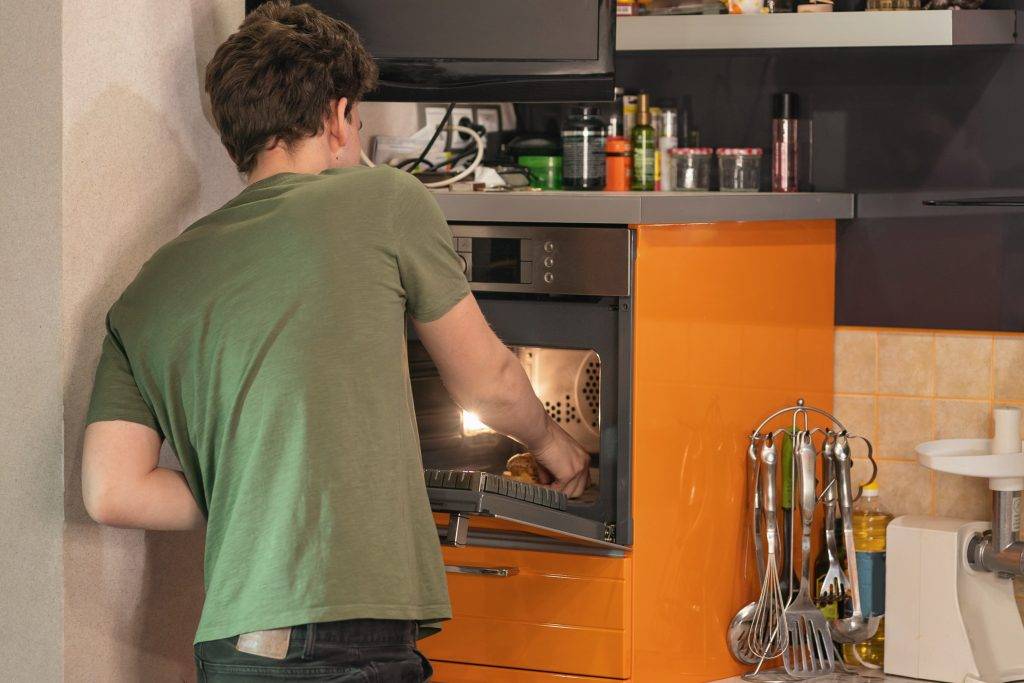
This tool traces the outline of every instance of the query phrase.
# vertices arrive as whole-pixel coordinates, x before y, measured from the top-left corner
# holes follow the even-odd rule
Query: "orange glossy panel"
[[[506,578],[457,574],[448,574],[454,619],[444,625],[441,633],[422,642],[425,654],[433,660],[542,671],[622,678],[628,675],[629,559],[473,547],[444,550],[446,564],[488,567],[514,567],[519,573]]]
[[[801,396],[824,409],[831,406],[834,278],[834,225],[833,221],[711,224],[639,227],[636,271],[634,419],[633,681],[714,681],[743,671],[729,656],[724,633],[735,611],[752,597],[751,567],[745,534],[745,437],[759,418]]]
[[[432,661],[435,673],[431,683],[606,683],[618,683],[622,679],[615,679],[531,671],[526,670],[470,665],[440,661]]]

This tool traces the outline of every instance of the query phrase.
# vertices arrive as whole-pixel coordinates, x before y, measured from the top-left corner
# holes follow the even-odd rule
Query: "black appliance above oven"
[[[470,0],[304,0],[328,14],[341,19],[357,30],[380,68],[380,86],[369,98],[384,101],[448,101],[527,102],[612,101],[614,86],[615,2],[611,0],[510,0],[483,2]],[[266,0],[246,0],[247,13]]]
[[[565,501],[535,487],[508,482],[501,477],[507,458],[523,447],[489,429],[454,403],[444,388],[436,369],[410,327],[409,353],[410,371],[430,500],[435,512],[448,512],[460,523],[479,515],[514,521],[525,530],[556,532],[566,543],[618,551],[631,544],[631,393],[633,235],[626,227],[587,227],[452,224],[455,245],[482,310],[495,332],[518,356],[545,408],[591,455],[593,485],[580,499]],[[539,541],[521,533],[474,532],[469,524],[468,543],[535,547]],[[465,528],[453,523],[445,534],[465,533]]]

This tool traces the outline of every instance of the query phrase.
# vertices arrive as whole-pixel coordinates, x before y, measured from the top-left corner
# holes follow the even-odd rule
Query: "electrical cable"
[[[436,189],[437,188],[446,187],[462,180],[469,176],[479,167],[482,162],[486,146],[483,137],[474,129],[466,126],[455,125],[447,127],[450,131],[468,134],[474,141],[476,145],[476,152],[475,157],[468,167],[453,177],[445,180],[428,183],[424,183],[425,187]],[[362,150],[360,154],[362,162],[371,168],[376,166]]]
[[[450,158],[444,161],[432,165],[434,170],[441,166],[447,165],[454,169],[454,166],[466,158],[475,154],[476,150],[476,146],[474,145],[466,148],[460,151]]]
[[[455,102],[451,102],[447,108],[443,117],[438,125],[429,141],[423,149],[412,168],[411,172],[418,170],[419,166],[425,159],[433,145],[450,120],[452,112],[456,104]]]

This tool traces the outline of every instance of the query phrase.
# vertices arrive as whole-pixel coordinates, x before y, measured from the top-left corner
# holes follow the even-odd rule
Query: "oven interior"
[[[571,349],[534,346],[512,346],[531,382],[535,392],[550,416],[588,451],[591,457],[591,484],[581,497],[569,501],[569,513],[596,520],[614,523],[613,496],[602,495],[602,473],[614,482],[614,472],[601,472],[610,468],[602,466],[602,390],[601,359],[594,349]],[[505,471],[508,457],[526,450],[522,445],[491,430],[475,415],[458,407],[445,388],[436,367],[420,342],[412,338],[408,348],[410,372],[424,466],[428,469],[455,470],[475,470],[500,475]]]

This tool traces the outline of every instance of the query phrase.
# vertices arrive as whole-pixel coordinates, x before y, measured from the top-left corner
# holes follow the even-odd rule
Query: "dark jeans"
[[[293,626],[285,659],[273,659],[236,650],[237,636],[195,644],[198,683],[239,682],[250,680],[283,679],[294,682],[303,681],[350,683],[422,683],[428,680],[433,670],[416,648],[417,624],[411,621],[361,619]]]

